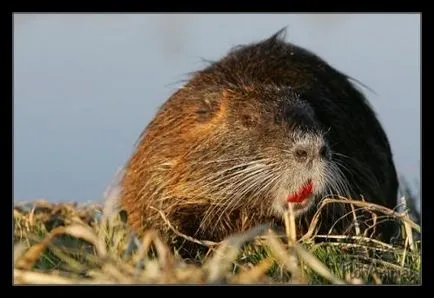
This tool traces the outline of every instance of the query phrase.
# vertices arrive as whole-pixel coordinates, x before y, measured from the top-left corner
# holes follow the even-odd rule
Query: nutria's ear
[[[269,41],[284,41],[286,37],[287,30],[287,26],[286,26],[282,28],[266,40]]]

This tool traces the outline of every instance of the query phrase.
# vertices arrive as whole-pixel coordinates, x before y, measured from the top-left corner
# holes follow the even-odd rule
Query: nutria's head
[[[290,87],[269,86],[261,83],[246,82],[243,86],[221,86],[219,91],[205,90],[200,87],[188,85],[184,88],[185,94],[180,100],[184,103],[191,101],[192,106],[174,106],[171,113],[177,113],[178,124],[183,131],[173,132],[177,145],[171,148],[177,155],[166,160],[172,165],[170,169],[180,180],[176,183],[181,186],[176,188],[177,196],[207,198],[215,204],[214,213],[228,212],[242,206],[250,208],[262,208],[265,213],[281,216],[289,201],[293,203],[297,214],[301,213],[311,206],[315,196],[323,195],[327,189],[327,173],[331,174],[330,165],[331,152],[325,136],[329,128],[321,125],[308,101]],[[191,120],[188,129],[182,127],[187,118]],[[202,92],[207,92],[202,98],[195,97]],[[184,148],[180,152],[175,148]],[[178,126],[170,129],[178,130]]]
[[[157,226],[161,228],[164,224],[156,210],[162,211],[170,221],[184,233],[214,240],[218,240],[241,229],[272,219],[279,220],[290,202],[299,216],[314,206],[316,201],[328,194],[352,195],[362,192],[369,197],[376,191],[389,191],[378,187],[382,182],[393,184],[394,169],[387,157],[390,153],[381,128],[360,93],[356,91],[344,76],[313,54],[283,41],[280,32],[265,41],[234,49],[225,57],[197,73],[165,103],[143,134],[137,149],[128,164],[123,183],[123,204],[129,215],[129,221],[134,227]],[[392,174],[376,172],[374,166],[386,167]],[[372,150],[377,150],[378,154],[372,154]]]

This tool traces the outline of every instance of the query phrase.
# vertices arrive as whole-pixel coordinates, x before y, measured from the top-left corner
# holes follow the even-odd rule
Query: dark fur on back
[[[350,82],[348,78],[311,52],[284,41],[283,30],[261,42],[235,48],[222,59],[195,73],[185,86],[175,92],[161,108],[142,134],[138,146],[127,164],[122,183],[121,203],[127,212],[129,224],[138,231],[152,227],[169,236],[173,235],[158,211],[162,211],[170,222],[182,233],[202,239],[218,241],[232,233],[247,229],[259,223],[270,222],[281,225],[281,219],[272,212],[271,204],[282,185],[298,185],[297,175],[309,177],[311,171],[317,171],[318,185],[325,185],[322,195],[337,194],[376,203],[392,208],[396,205],[398,183],[389,142],[381,125],[365,98]],[[331,160],[318,162],[313,168],[305,167],[299,168],[289,153],[297,140],[305,135],[326,142],[331,151]],[[347,208],[332,206],[326,209],[321,230],[327,232]],[[304,222],[308,222],[316,208],[311,208],[300,220],[300,230]],[[378,232],[389,239],[392,232],[391,226],[386,225]],[[348,228],[339,223],[335,228],[340,233]]]

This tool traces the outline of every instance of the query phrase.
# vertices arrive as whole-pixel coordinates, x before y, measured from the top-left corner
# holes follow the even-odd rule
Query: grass
[[[183,260],[165,244],[157,231],[150,230],[140,240],[130,231],[122,219],[122,214],[107,212],[106,207],[97,205],[57,204],[40,201],[15,207],[13,216],[14,228],[14,284],[21,284],[210,284],[408,284],[413,285],[420,284],[421,266],[421,254],[420,241],[413,238],[415,231],[420,231],[420,227],[409,218],[407,210],[391,214],[401,222],[403,234],[401,240],[392,245],[373,240],[362,235],[351,237],[324,235],[315,235],[312,230],[300,239],[295,239],[295,222],[290,209],[285,220],[286,235],[280,235],[264,226],[259,226],[242,234],[237,234],[216,245],[212,245],[208,253],[198,255],[195,260]],[[380,208],[361,201],[361,208]],[[328,236],[329,241],[323,242],[314,241]],[[313,227],[317,223],[317,219],[312,222]]]

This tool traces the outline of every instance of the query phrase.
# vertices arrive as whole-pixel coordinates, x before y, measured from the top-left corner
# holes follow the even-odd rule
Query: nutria
[[[144,229],[153,228],[170,237],[177,238],[167,224],[167,220],[181,233],[202,240],[219,241],[233,233],[242,231],[262,223],[282,224],[282,216],[290,201],[293,205],[301,230],[312,215],[319,200],[327,195],[335,194],[376,203],[394,209],[397,195],[398,182],[390,146],[386,135],[377,117],[362,93],[351,82],[349,77],[335,69],[319,57],[307,50],[286,42],[283,29],[271,37],[256,43],[236,47],[220,60],[193,74],[190,80],[167,100],[141,135],[135,151],[127,163],[121,183],[121,205],[128,213],[128,223],[140,234]],[[344,206],[330,205],[323,214],[321,227],[326,233],[347,210]],[[390,237],[392,228],[384,224],[377,234]],[[337,223],[333,228],[341,233],[349,227]]]

